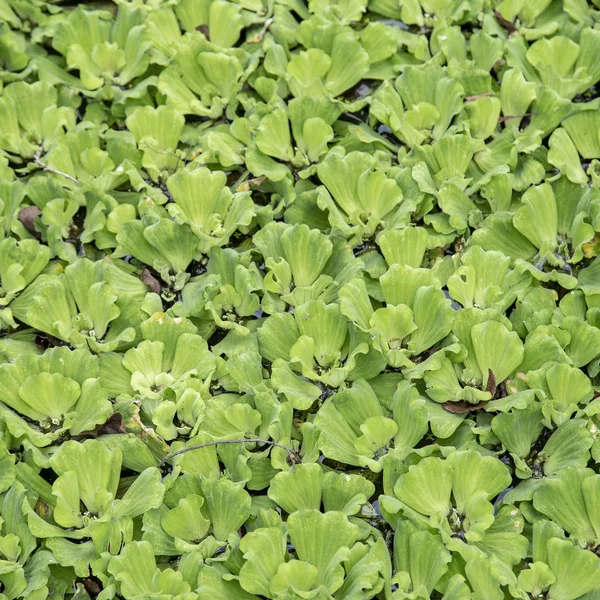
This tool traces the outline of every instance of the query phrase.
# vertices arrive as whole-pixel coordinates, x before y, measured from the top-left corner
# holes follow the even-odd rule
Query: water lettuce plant
[[[531,0],[169,0],[0,0],[0,600],[599,600],[600,594],[600,60],[599,2]]]

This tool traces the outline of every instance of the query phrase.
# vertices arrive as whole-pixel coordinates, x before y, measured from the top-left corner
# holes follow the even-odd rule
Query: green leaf
[[[79,397],[81,390],[80,386],[74,381],[58,373],[40,373],[31,376],[24,380],[19,390],[19,395],[28,405],[45,414],[52,420],[59,423],[67,412],[76,402]]]
[[[204,503],[203,497],[193,494],[181,499],[176,507],[168,511],[161,519],[161,524],[164,531],[174,538],[178,538],[193,543],[197,543],[205,537],[210,527],[210,521],[202,516],[201,509]]]
[[[537,561],[530,564],[528,568],[521,571],[518,576],[519,584],[524,590],[530,593],[533,597],[538,596],[552,584],[556,583],[556,578],[549,566],[542,562]]]
[[[478,492],[485,491],[488,501],[494,498],[511,484],[511,479],[509,471],[501,461],[491,456],[482,456],[475,451],[453,452],[447,459],[454,469],[453,495],[459,512],[464,512],[464,508],[472,497]]]
[[[222,47],[231,47],[236,43],[244,24],[240,9],[230,3],[222,1],[212,2],[201,1],[195,2],[188,0],[184,0],[176,6],[175,11],[183,26],[186,31],[194,31],[198,26],[203,25],[207,26],[211,42]]]
[[[408,228],[387,230],[383,232],[378,241],[379,245],[389,267],[396,264],[419,268],[422,264],[427,245],[427,230],[420,227],[406,227]]]
[[[270,586],[270,593],[278,595],[285,593],[296,595],[299,592],[309,592],[314,586],[318,578],[319,573],[317,567],[309,563],[297,560],[290,560],[289,562],[281,564],[276,575],[272,578]]]
[[[405,504],[414,510],[424,515],[430,516],[438,514],[446,515],[450,507],[450,497],[452,489],[454,472],[449,462],[433,457],[426,457],[416,465],[410,466],[408,472],[399,477],[394,488],[395,495]]]
[[[563,125],[576,147],[580,155],[585,159],[600,158],[600,138],[598,134],[597,124],[600,123],[600,111],[594,110],[578,112],[570,116],[564,120]]]
[[[324,475],[322,496],[323,506],[326,512],[331,511],[339,511],[348,515],[352,515],[358,512],[362,505],[366,504],[375,492],[374,484],[360,475],[341,473],[328,472]]]
[[[549,597],[571,600],[578,598],[600,585],[600,559],[591,552],[582,549],[575,546],[569,541],[554,538],[548,541],[548,563],[557,580],[549,587]]]
[[[288,518],[287,525],[291,543],[294,545],[299,560],[309,563],[318,569],[317,585],[324,584],[329,592],[334,592],[341,586],[343,578],[343,568],[341,563],[357,540],[359,536],[359,527],[349,522],[347,517],[343,513],[332,511],[324,514],[314,510],[301,510],[294,513]]]
[[[282,161],[291,161],[293,157],[293,150],[291,144],[290,126],[287,114],[285,110],[281,108],[277,108],[262,119],[257,129],[256,139],[256,143],[260,151],[267,155]]]
[[[268,496],[279,505],[282,509],[291,514],[298,510],[309,509],[320,510],[323,473],[319,464],[300,464],[292,467],[289,471],[278,473],[271,481],[268,492]]]
[[[120,584],[121,593],[127,598],[135,598],[163,594],[173,597],[190,592],[190,585],[183,581],[181,573],[168,569],[161,571],[157,568],[151,543],[145,541],[139,542],[134,541],[126,545],[119,555],[112,558],[108,565],[108,570]],[[188,596],[181,596],[182,600]]]
[[[346,336],[346,325],[345,320],[337,304],[327,304],[317,300],[312,300],[296,309],[295,316],[300,334],[312,340],[314,344],[313,356],[321,366],[331,365],[340,355],[340,350]]]
[[[517,210],[513,219],[515,227],[539,249],[540,255],[547,258],[552,255],[557,243],[556,239],[558,231],[558,219],[556,202],[552,188],[548,183],[540,186],[532,187],[523,194],[522,198],[523,206]]]
[[[102,504],[105,500],[107,493],[115,497],[119,481],[122,461],[122,452],[117,449],[110,451],[97,440],[87,440],[82,443],[71,441],[63,443],[50,459],[52,467],[60,476],[69,472],[76,473],[79,489],[80,498],[90,512],[98,514],[102,509]]]
[[[532,403],[523,410],[514,410],[509,412],[501,413],[493,417],[491,425],[494,432],[499,438],[506,449],[520,457],[524,458],[529,454],[530,448],[541,432],[543,428],[541,407],[536,403]]]
[[[578,184],[583,184],[587,183],[588,179],[587,175],[581,166],[579,156],[575,146],[565,129],[559,128],[554,131],[550,137],[549,143],[548,162],[560,170],[572,182]]]
[[[281,359],[276,359],[272,365],[271,376],[271,381],[275,389],[280,393],[284,395],[296,410],[308,410],[321,395],[323,391],[319,387],[303,379],[292,371],[288,363]]]
[[[536,510],[549,517],[566,531],[582,542],[594,540],[597,534],[592,528],[588,515],[586,496],[583,491],[585,480],[598,477],[591,470],[577,467],[568,467],[563,469],[553,478],[544,479],[539,488],[533,493],[533,503]],[[593,489],[586,485],[586,489]]]
[[[523,359],[524,351],[523,345],[517,333],[508,330],[505,325],[497,321],[487,321],[474,326],[471,330],[471,337],[478,365],[483,376],[482,387],[487,386],[491,371],[497,383],[503,381],[518,368]]]
[[[450,553],[445,549],[442,541],[438,536],[426,531],[420,531],[408,521],[401,521],[396,530],[394,541],[394,549],[395,565],[397,572],[404,572],[410,575],[411,588],[415,591],[423,589],[427,594],[431,593],[447,570],[447,566],[451,558]]]
[[[206,479],[202,482],[201,487],[206,503],[207,512],[209,516],[215,538],[220,541],[225,541],[243,525],[250,515],[251,497],[245,490],[230,480],[222,478],[216,480]]]
[[[269,595],[271,587],[281,565],[285,564],[286,544],[286,538],[282,533],[281,529],[276,527],[258,529],[249,533],[242,538],[240,548],[244,555],[245,562],[240,570],[240,584],[246,591],[256,594]]]
[[[593,440],[584,420],[580,419],[573,419],[559,426],[556,430],[550,437],[544,448],[544,453],[546,460],[544,467],[544,473],[549,475],[557,472],[561,469],[571,465],[584,466],[589,459],[589,453]]]

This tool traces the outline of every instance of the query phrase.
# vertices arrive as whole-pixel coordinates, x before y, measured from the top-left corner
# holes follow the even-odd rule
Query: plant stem
[[[173,458],[189,451],[196,450],[212,446],[223,444],[256,443],[269,445],[283,449],[287,451],[293,464],[302,462],[300,456],[295,450],[276,442],[268,440],[252,438],[245,438],[247,439],[226,440],[214,441],[181,449],[168,455],[159,462],[157,466],[159,468],[168,461]]]
[[[66,173],[52,167],[44,163],[36,156],[33,161],[38,165],[45,171],[51,172],[62,176],[69,179],[73,182],[79,187],[83,186],[79,181],[72,176]]]

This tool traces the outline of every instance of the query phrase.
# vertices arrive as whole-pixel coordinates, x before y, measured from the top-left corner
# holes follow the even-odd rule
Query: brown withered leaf
[[[481,409],[485,407],[487,403],[485,402],[481,402],[475,405],[464,402],[446,402],[442,405],[445,410],[454,414],[462,414],[476,411]]]
[[[161,290],[161,285],[159,281],[152,274],[149,269],[145,268],[142,272],[140,276],[140,280],[145,284],[149,286],[154,293],[160,294]]]
[[[104,435],[110,435],[127,433],[123,421],[123,417],[120,412],[116,412],[109,416],[106,422],[102,425],[100,427],[97,432],[97,436]]]
[[[91,430],[85,431],[76,436],[74,439],[78,441],[88,438],[94,438],[103,435],[114,435],[127,433],[123,421],[123,417],[121,413],[117,412],[110,415],[104,424],[98,426]]]
[[[257,187],[263,183],[266,179],[265,175],[250,179],[243,182],[236,188],[235,192],[243,192],[250,191],[253,187]]]
[[[488,380],[487,384],[486,389],[491,395],[493,397],[494,397],[496,392],[497,386],[496,378],[492,370],[488,368]]]
[[[18,218],[23,225],[30,233],[38,238],[41,237],[39,232],[35,228],[34,222],[37,217],[41,216],[42,212],[37,206],[32,205],[23,208],[19,211]]]
[[[506,19],[501,15],[499,11],[493,10],[494,14],[499,24],[511,34],[517,31],[517,29],[513,22]]]
[[[96,577],[90,574],[90,577],[81,578],[77,578],[75,581],[76,584],[81,583],[88,595],[92,598],[96,598],[101,592],[103,588],[101,581]]]
[[[196,27],[196,30],[200,32],[206,37],[207,41],[210,41],[210,36],[209,29],[208,25],[204,24],[201,24]]]

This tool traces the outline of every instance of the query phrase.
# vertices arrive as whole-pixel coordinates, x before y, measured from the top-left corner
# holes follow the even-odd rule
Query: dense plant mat
[[[600,82],[600,2],[580,0],[121,0],[84,3],[35,0],[0,1],[0,599],[251,600],[410,600],[600,600],[600,105],[595,86]]]

